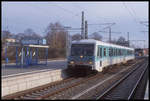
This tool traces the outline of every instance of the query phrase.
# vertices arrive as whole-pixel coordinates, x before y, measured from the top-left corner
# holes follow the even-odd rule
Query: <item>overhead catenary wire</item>
[[[137,25],[141,24],[140,21],[140,20],[137,15],[135,11],[134,12],[133,8],[130,7],[130,11],[129,9],[125,3],[126,2],[122,2],[122,3],[124,7],[128,12],[129,14],[133,19]],[[142,28],[140,27],[142,26],[138,26],[139,28],[138,29]],[[132,10],[132,11],[131,12],[131,10]],[[136,19],[136,17],[137,17],[137,18]]]
[[[77,16],[80,17],[80,14],[76,13],[77,14],[73,13],[74,12],[67,9],[65,9],[65,8],[60,6],[57,4],[53,4],[53,5],[58,7],[65,11],[66,12],[71,14],[75,16],[76,18]]]
[[[123,3],[122,3],[125,8],[126,8],[130,15],[131,16],[132,16],[135,22],[138,23],[140,22],[138,21],[137,20],[132,13],[128,8],[125,3],[124,1]]]

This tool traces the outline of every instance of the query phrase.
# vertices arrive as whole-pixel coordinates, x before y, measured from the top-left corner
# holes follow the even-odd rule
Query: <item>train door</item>
[[[98,71],[102,71],[102,55],[103,51],[102,46],[98,45],[97,47],[97,51],[96,62],[96,68]]]
[[[123,49],[123,62],[125,62],[126,61],[125,56],[125,49]]]

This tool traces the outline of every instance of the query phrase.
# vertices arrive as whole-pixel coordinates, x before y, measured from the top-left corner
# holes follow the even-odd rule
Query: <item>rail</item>
[[[103,99],[105,95],[106,96],[107,94],[109,94],[110,91],[112,91],[114,88],[117,87],[120,83],[122,83],[126,78],[129,77],[133,72],[136,71],[139,67],[141,67],[141,65],[138,65],[136,68],[133,69],[132,71],[127,74],[123,78],[118,81],[104,92],[96,98],[96,100]],[[140,79],[140,80],[146,70],[146,67],[142,74],[141,74],[140,78],[129,96],[128,99],[131,99],[132,94],[133,95],[133,93],[135,92],[135,90]],[[143,66],[143,65],[142,65]]]

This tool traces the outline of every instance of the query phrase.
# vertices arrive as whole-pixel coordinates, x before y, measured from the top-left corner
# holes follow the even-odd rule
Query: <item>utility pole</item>
[[[109,27],[109,43],[111,43],[111,27]]]
[[[129,32],[127,32],[127,36],[128,42],[128,48],[130,46],[129,41]]]
[[[107,29],[109,29],[109,33],[108,31],[109,35],[109,41],[111,44],[111,32],[112,34],[111,30],[111,26],[115,25],[117,23],[103,23],[99,24],[87,24],[90,25],[110,25],[106,27],[102,30]],[[100,30],[99,32],[101,32]],[[106,31],[106,33],[107,33],[107,32]],[[119,33],[120,33],[120,32],[119,31]]]
[[[111,43],[111,32],[112,34],[111,30],[111,26],[115,25],[117,23],[111,23],[111,25],[110,26],[103,28],[106,29],[108,28],[109,30],[109,43]]]
[[[121,34],[121,32],[115,32],[111,31],[111,27],[109,27],[109,32],[103,31],[97,31],[100,32],[105,33],[109,33],[109,42],[111,42],[111,35],[112,33]]]
[[[81,28],[81,39],[85,39],[84,32],[84,12],[82,10],[82,15]]]
[[[86,20],[85,23],[85,39],[88,39],[88,25]]]

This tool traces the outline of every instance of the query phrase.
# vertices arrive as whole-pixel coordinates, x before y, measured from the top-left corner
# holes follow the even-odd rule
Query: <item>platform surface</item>
[[[63,69],[67,68],[67,63],[66,65],[67,61],[65,60],[51,60],[53,61],[48,61],[48,62],[47,66],[43,65],[38,65],[27,67],[22,67],[24,68],[20,67],[5,67],[4,63],[1,67],[2,67],[1,70],[1,74],[2,76],[13,75],[20,73],[30,72],[39,70],[50,69],[54,70],[55,69]]]

